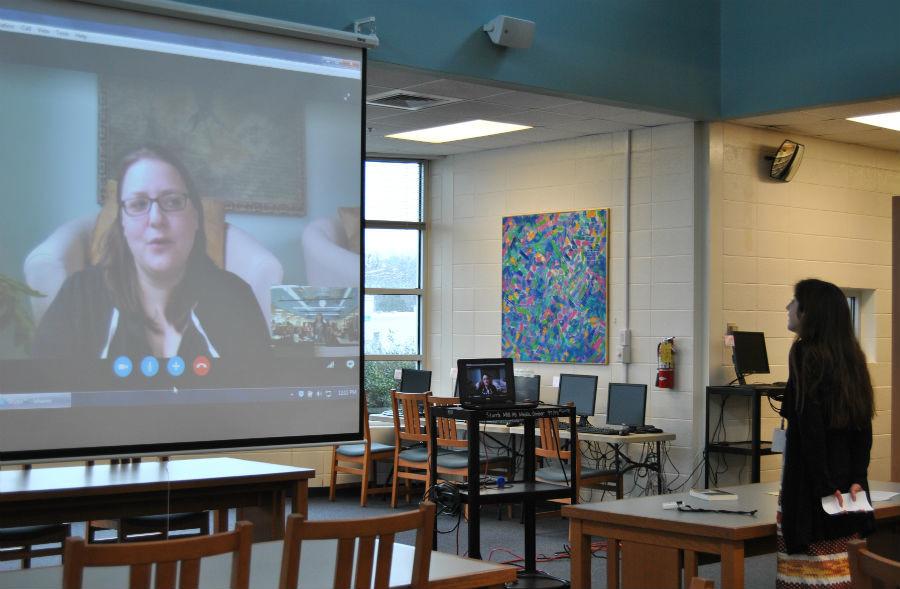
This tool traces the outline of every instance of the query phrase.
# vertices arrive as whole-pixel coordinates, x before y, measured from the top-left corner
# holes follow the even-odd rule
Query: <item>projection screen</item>
[[[228,25],[74,2],[0,0],[0,199],[4,211],[0,218],[0,462],[288,446],[362,438],[360,317],[361,255],[359,239],[362,198],[365,39],[329,42],[274,32],[278,27]]]

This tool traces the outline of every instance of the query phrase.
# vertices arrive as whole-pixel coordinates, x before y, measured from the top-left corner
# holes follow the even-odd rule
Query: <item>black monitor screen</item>
[[[560,374],[559,381],[558,405],[565,405],[572,401],[575,405],[576,415],[585,417],[594,415],[595,410],[596,396],[598,377],[589,375],[564,374]]]
[[[399,391],[406,393],[423,393],[431,390],[431,384],[432,374],[430,370],[402,369],[400,382]]]
[[[733,359],[735,371],[739,379],[748,374],[769,374],[769,369],[764,332],[748,332],[734,331],[733,336],[734,343],[733,354]]]
[[[540,375],[535,375],[531,376],[514,376],[515,386],[516,402],[535,402],[539,400],[540,396]]]
[[[609,383],[608,391],[607,424],[614,425],[641,426],[645,425],[645,417],[647,385],[643,384]]]
[[[498,358],[494,359],[457,359],[459,394],[465,405],[468,401],[474,404],[483,404],[503,402],[514,400],[515,388],[512,360],[508,358]]]

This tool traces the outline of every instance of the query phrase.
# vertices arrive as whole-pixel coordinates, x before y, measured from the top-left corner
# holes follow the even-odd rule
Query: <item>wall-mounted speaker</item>
[[[791,180],[798,170],[804,154],[805,146],[790,140],[785,140],[780,147],[775,155],[766,157],[772,161],[769,175],[773,179],[786,182]]]
[[[483,30],[487,33],[493,43],[497,45],[513,48],[527,48],[531,46],[534,36],[535,22],[503,15],[499,15],[483,26]]]

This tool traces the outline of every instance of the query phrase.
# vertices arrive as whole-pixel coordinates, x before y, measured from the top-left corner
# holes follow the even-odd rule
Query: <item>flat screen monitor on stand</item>
[[[766,374],[770,373],[765,342],[765,336],[763,332],[750,332],[734,331],[733,336],[733,362],[737,380],[740,385],[746,385],[745,376],[752,374]]]
[[[607,411],[607,425],[626,426],[633,428],[639,428],[645,426],[645,421],[647,385],[643,384],[615,383],[610,383],[608,388]]]
[[[592,375],[560,374],[559,379],[558,405],[565,405],[571,402],[574,403],[576,414],[579,418],[578,427],[585,427],[590,425],[587,418],[595,414],[596,396],[598,377]]]
[[[399,391],[406,393],[423,393],[431,390],[432,372],[428,370],[409,369],[405,368],[401,370],[400,386]]]
[[[525,376],[514,376],[516,401],[518,403],[530,403],[539,401],[540,397],[540,385],[541,375]]]

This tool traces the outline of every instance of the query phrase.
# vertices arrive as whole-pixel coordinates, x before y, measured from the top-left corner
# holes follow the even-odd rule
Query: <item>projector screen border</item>
[[[370,49],[378,48],[379,40],[376,34],[364,34],[299,23],[219,9],[184,4],[170,0],[74,0],[82,3],[196,21],[205,23],[238,27],[259,32],[288,36],[309,40],[339,44],[346,46]]]

